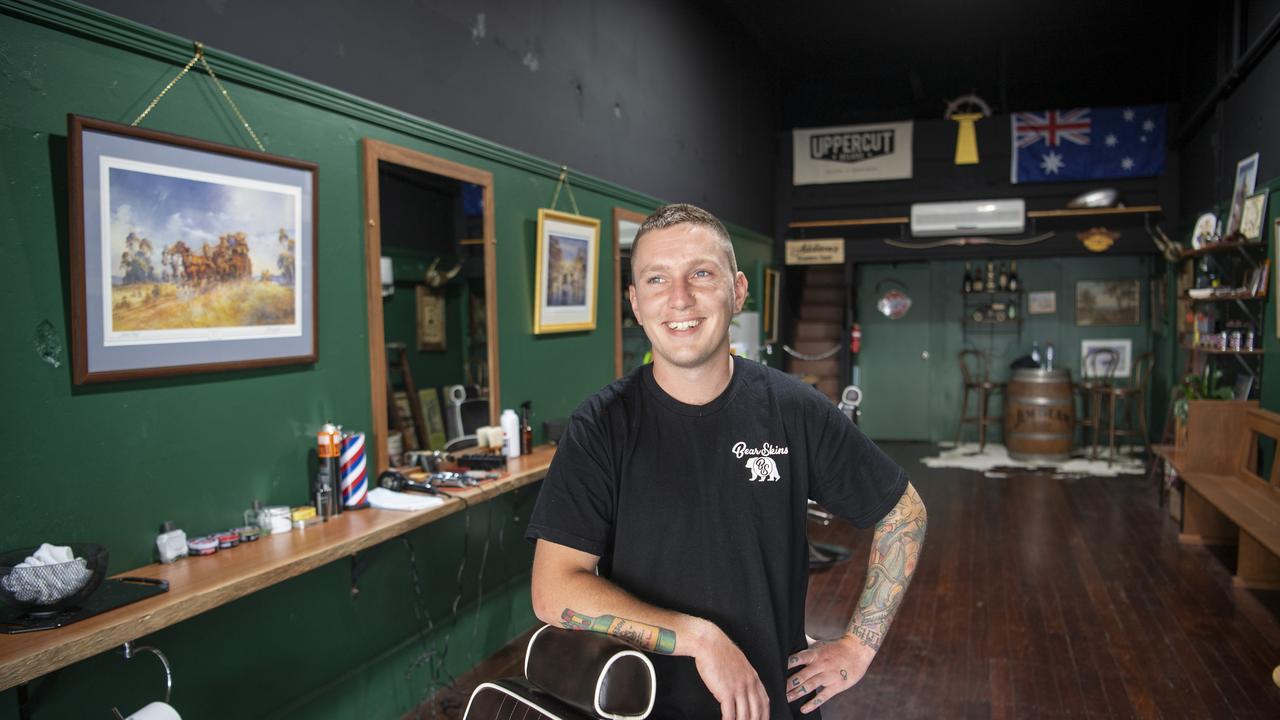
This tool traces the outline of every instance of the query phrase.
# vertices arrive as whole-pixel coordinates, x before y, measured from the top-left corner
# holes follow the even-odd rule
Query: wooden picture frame
[[[779,316],[780,304],[780,292],[781,274],[779,270],[772,268],[764,268],[762,315],[762,330],[765,344],[775,344],[779,342],[780,336],[780,320]]]
[[[1262,242],[1265,228],[1266,209],[1269,192],[1264,191],[1249,196],[1245,199],[1241,213],[1240,232],[1245,242],[1258,243]]]
[[[1141,280],[1081,280],[1076,282],[1076,326],[1126,325],[1138,325],[1140,321],[1141,291]]]
[[[646,218],[646,214],[620,207],[614,207],[612,215],[613,225],[613,255],[614,303],[613,309],[615,326],[614,347],[614,377],[621,377],[624,373],[624,343],[627,295],[629,283],[625,282],[623,273],[624,263],[630,263],[630,251],[636,234]],[[624,258],[624,245],[626,250],[626,258]]]
[[[1050,290],[1045,291],[1032,291],[1027,294],[1028,315],[1043,315],[1056,313],[1056,291]]]
[[[316,362],[317,356],[317,164],[76,115],[68,115],[69,217],[73,375],[76,384]]]
[[[538,211],[537,237],[534,334],[545,334],[596,329],[596,315],[600,235],[600,220],[543,208]]]
[[[447,332],[446,303],[444,287],[433,290],[419,283],[415,288],[415,309],[417,349],[424,352],[438,352],[447,350]]]

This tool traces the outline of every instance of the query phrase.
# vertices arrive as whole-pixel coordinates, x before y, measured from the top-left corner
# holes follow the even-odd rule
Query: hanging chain
[[[811,355],[798,352],[786,344],[783,345],[783,349],[791,356],[801,360],[811,361],[822,360],[833,356],[840,350],[841,346],[838,342],[837,344],[828,350],[821,353]]]
[[[556,209],[559,196],[562,188],[567,189],[569,198],[575,214],[580,215],[568,176],[568,171],[567,166],[562,166],[561,171],[551,204],[551,209]]]
[[[136,127],[154,109],[165,96],[170,89],[179,82],[203,55],[203,49],[201,43],[196,43],[196,53],[187,63],[178,75],[171,80],[149,104],[146,108],[130,125]]]
[[[195,54],[178,75],[169,82],[147,107],[130,125],[137,126],[159,103],[164,97],[188,72],[199,61],[248,134],[260,151],[266,152],[264,146],[208,62],[204,52],[203,43],[195,42]]]

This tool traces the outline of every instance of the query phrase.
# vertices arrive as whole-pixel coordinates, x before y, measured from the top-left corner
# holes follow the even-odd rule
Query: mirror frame
[[[371,401],[373,417],[370,446],[375,450],[377,475],[390,466],[386,451],[388,429],[387,365],[380,269],[381,250],[379,162],[384,161],[482,186],[484,195],[483,241],[484,257],[489,406],[490,425],[498,425],[499,386],[497,319],[496,244],[492,173],[425,153],[371,138],[364,138],[362,142],[365,198],[365,248]]]
[[[623,373],[623,329],[622,325],[623,315],[622,294],[627,291],[622,285],[621,258],[622,250],[620,242],[620,221],[629,221],[639,224],[643,223],[647,215],[639,212],[619,207],[614,207],[612,220],[613,240],[614,298],[614,355],[615,377],[621,377]]]

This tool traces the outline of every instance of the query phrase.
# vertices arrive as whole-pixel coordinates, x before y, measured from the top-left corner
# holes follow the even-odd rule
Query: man
[[[913,574],[925,533],[925,508],[903,472],[822,395],[787,375],[729,354],[729,326],[747,297],[747,279],[738,270],[728,232],[711,214],[687,204],[660,207],[640,226],[633,248],[630,302],[651,343],[654,361],[588,398],[573,415],[541,491],[526,537],[536,541],[532,586],[535,614],[546,623],[613,634],[649,652],[658,673],[657,718],[788,718],[814,710],[861,679],[882,641]],[[809,497],[861,527],[876,525],[867,583],[844,638],[807,646],[803,618],[807,585],[806,512]]]

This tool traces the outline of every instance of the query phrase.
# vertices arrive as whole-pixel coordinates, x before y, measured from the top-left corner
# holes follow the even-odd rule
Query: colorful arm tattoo
[[[923,502],[911,484],[892,511],[876,525],[869,563],[866,584],[848,628],[849,633],[874,650],[879,649],[915,572],[926,533],[927,515]]]
[[[662,654],[673,654],[676,646],[676,633],[672,630],[609,615],[590,617],[567,608],[562,613],[561,624],[565,629],[591,631],[617,637],[640,649]]]

